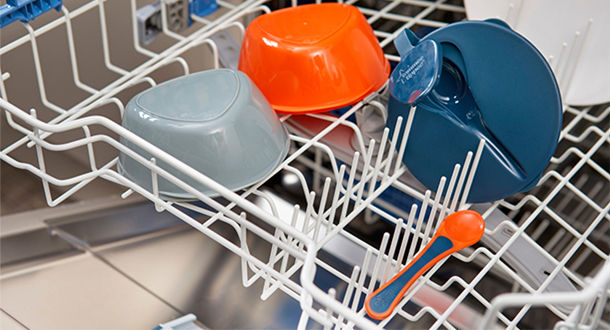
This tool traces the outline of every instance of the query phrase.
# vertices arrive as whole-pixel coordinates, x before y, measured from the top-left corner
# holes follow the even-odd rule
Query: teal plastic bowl
[[[244,73],[229,68],[205,71],[176,78],[139,93],[126,106],[122,126],[231,190],[239,190],[259,181],[273,171],[285,157],[289,149],[289,138],[285,128],[263,95],[255,85]],[[151,170],[125,154],[120,153],[118,167],[119,173],[152,192]],[[160,197],[167,200],[190,200],[196,198],[160,176],[158,183]],[[156,163],[162,168],[206,195],[214,197],[218,195],[215,191],[184,174],[160,160]],[[147,159],[153,156],[122,137],[121,143]]]

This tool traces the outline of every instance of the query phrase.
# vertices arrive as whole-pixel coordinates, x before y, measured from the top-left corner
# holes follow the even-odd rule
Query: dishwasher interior
[[[329,113],[281,116],[291,141],[289,155],[274,172],[252,186],[234,193],[181,163],[172,166],[190,178],[221,193],[215,199],[194,191],[196,202],[168,202],[154,189],[144,188],[117,171],[117,154],[127,151],[118,141],[128,135],[120,125],[126,103],[137,93],[172,78],[212,68],[235,67],[247,24],[259,15],[298,3],[278,0],[217,1],[218,9],[208,16],[188,15],[193,23],[176,30],[170,18],[155,25],[138,25],[142,8],[156,5],[154,0],[107,1],[65,0],[59,10],[50,10],[29,23],[15,23],[0,29],[0,105],[2,112],[0,267],[0,328],[151,328],[192,312],[196,326],[207,328],[541,328],[610,328],[609,294],[610,256],[610,147],[609,104],[578,107],[564,105],[563,127],[556,151],[536,188],[487,205],[465,203],[483,147],[471,151],[435,191],[426,190],[401,162],[415,108],[398,123],[393,137],[387,129],[362,124],[383,109],[388,93],[386,85],[351,107]],[[469,208],[477,210],[487,219],[482,241],[442,260],[416,282],[391,316],[378,322],[365,315],[364,298],[405,266],[430,240],[439,223],[448,213]],[[462,1],[356,0],[344,2],[355,6],[365,15],[390,62],[401,60],[392,42],[405,27],[422,36],[446,24],[467,19]],[[180,180],[157,165],[157,161],[172,161],[163,151],[136,136],[134,143],[149,148],[156,159],[138,159],[150,169],[152,179]],[[159,9],[160,17],[171,16],[172,5],[188,2],[166,0]],[[555,72],[575,66],[579,56],[567,56],[568,66],[555,61]]]

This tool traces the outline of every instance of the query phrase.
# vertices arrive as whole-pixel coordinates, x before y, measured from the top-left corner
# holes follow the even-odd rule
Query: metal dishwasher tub
[[[203,327],[218,328],[295,328],[300,316],[300,309],[297,301],[284,294],[276,294],[262,302],[258,294],[263,283],[259,281],[249,288],[242,287],[240,259],[222,246],[165,212],[157,213],[149,202],[137,202],[69,217],[45,220],[43,226],[15,234],[3,236],[1,241],[2,261],[0,303],[2,310],[0,327],[4,329],[17,328],[92,328],[148,329],[188,313],[194,313]],[[231,229],[214,228],[218,232],[230,235]],[[261,244],[258,253],[268,253],[266,245]]]

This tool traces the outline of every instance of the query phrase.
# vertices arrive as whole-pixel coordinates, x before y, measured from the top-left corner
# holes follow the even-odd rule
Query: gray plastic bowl
[[[245,188],[262,179],[275,169],[285,157],[289,148],[289,139],[285,128],[263,95],[251,80],[243,72],[227,69],[205,71],[176,78],[139,93],[126,105],[122,126],[233,191]],[[152,192],[151,170],[121,152],[118,167],[119,173]],[[195,197],[159,176],[158,186],[161,198],[169,200],[189,200]],[[157,160],[159,166],[208,196],[218,196],[216,192],[192,179],[161,161]],[[122,137],[121,143],[148,159],[152,156]]]

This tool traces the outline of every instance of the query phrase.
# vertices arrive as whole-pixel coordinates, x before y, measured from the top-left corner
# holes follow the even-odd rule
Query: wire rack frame
[[[485,264],[492,264],[503,270],[504,275],[513,281],[513,291],[523,290],[535,296],[543,292],[560,272],[580,288],[588,287],[588,278],[605,276],[607,270],[601,270],[608,259],[608,247],[607,242],[610,237],[608,179],[608,174],[603,165],[609,158],[603,152],[608,143],[608,126],[604,132],[602,124],[610,108],[601,105],[597,110],[590,107],[581,110],[569,107],[565,111],[576,115],[566,122],[557,156],[553,157],[550,166],[536,188],[527,194],[522,194],[508,201],[498,201],[484,214],[485,218],[498,207],[508,210],[509,217],[519,220],[517,224],[511,221],[504,221],[489,234],[502,230],[511,231],[511,238],[494,256],[482,261]],[[548,278],[538,286],[533,286],[500,260],[519,236],[524,239],[551,263],[553,268],[547,270]],[[548,308],[561,319],[570,321],[563,322],[562,326],[591,323],[598,325],[596,319],[603,307],[605,300],[603,295],[594,312],[590,307],[588,315],[582,307],[579,317],[567,315],[575,309],[559,310],[549,304]],[[422,200],[426,197],[398,181],[391,185]],[[503,322],[509,327],[513,326],[531,309],[532,305],[526,305],[511,322]],[[400,224],[403,221],[376,208],[375,213],[381,215],[388,221]],[[562,147],[565,143],[582,145],[586,139],[591,148],[584,152],[574,146]],[[312,161],[302,163],[317,171],[325,173],[323,168],[314,165],[320,162]],[[482,295],[469,291],[488,309],[490,305],[490,300],[482,299]],[[584,295],[573,292],[566,295],[583,299]],[[579,157],[568,165],[566,159],[575,155]],[[572,132],[582,126],[582,132],[578,137]],[[549,230],[553,237],[549,240],[542,239]],[[607,158],[593,159],[600,154]],[[451,279],[444,289],[438,289],[443,292],[451,283]],[[586,263],[595,265],[584,269]],[[541,199],[539,193],[545,189]],[[312,117],[322,118],[318,114]],[[569,299],[557,301],[574,301]],[[593,299],[590,306],[597,300]],[[564,213],[569,208],[569,214]]]
[[[473,295],[485,308],[495,311],[499,310],[496,305],[505,306],[510,305],[505,301],[509,301],[514,305],[526,305],[520,313],[511,320],[500,313],[499,317],[506,327],[513,327],[529,309],[533,305],[524,303],[524,301],[531,301],[539,305],[546,304],[549,309],[566,321],[562,321],[562,326],[576,326],[576,324],[585,324],[588,322],[592,323],[594,327],[598,325],[599,317],[604,309],[605,293],[601,294],[608,283],[602,280],[608,273],[608,266],[601,270],[608,258],[608,251],[602,251],[594,244],[587,241],[587,238],[594,230],[604,228],[599,224],[608,225],[601,220],[607,219],[610,205],[602,209],[597,209],[595,213],[597,216],[591,224],[586,228],[581,228],[580,234],[574,238],[577,240],[570,246],[572,250],[564,254],[563,259],[557,260],[552,256],[543,248],[534,243],[532,246],[537,247],[541,253],[543,253],[555,262],[554,268],[546,281],[541,284],[539,288],[534,288],[500,260],[501,257],[515,240],[520,235],[532,220],[536,219],[536,214],[529,213],[523,220],[529,221],[529,223],[522,221],[518,225],[510,221],[505,221],[492,231],[486,230],[486,235],[503,230],[511,230],[512,234],[511,238],[501,250],[494,253],[485,248],[479,248],[467,258],[460,258],[467,262],[471,262],[479,257],[483,257],[483,264],[486,265],[472,282],[468,283],[459,277],[453,277],[448,280],[442,285],[424,280],[422,285],[428,285],[442,292],[452,285],[456,283],[463,286],[462,296],[458,297],[445,311],[442,315],[430,308],[423,308],[415,315],[409,314],[404,311],[400,311],[393,317],[403,317],[408,320],[413,321],[417,321],[426,313],[432,314],[439,321],[433,325],[437,327],[441,325],[450,328],[447,324],[443,323],[459,305],[459,301],[463,300],[465,295]],[[477,292],[474,288],[478,281],[490,271],[492,266],[500,269],[504,275],[511,279],[515,284],[515,288],[521,287],[530,293],[530,299],[521,299],[524,295],[518,295],[519,299],[506,298],[490,301],[483,297],[483,295]],[[583,292],[572,292],[557,296],[544,294],[540,294],[555,276],[559,272],[564,272],[573,281],[577,283],[579,287],[588,287],[587,276],[596,276],[599,285],[597,293],[599,297],[591,299],[592,290],[587,293]],[[591,254],[595,255],[601,260],[596,268],[584,274],[577,274],[574,269],[568,269],[565,267],[568,260],[575,257],[575,252],[578,248],[587,246],[586,252],[578,256],[580,261],[582,261],[582,257]],[[389,256],[394,254],[400,230],[399,228],[404,222],[371,205],[369,207],[389,221],[396,223],[396,231],[392,237],[392,243],[387,255],[383,256],[376,260],[386,260],[381,262],[388,262],[397,265],[402,258],[403,252],[401,252],[396,260],[387,261]],[[563,302],[583,302],[589,307],[584,307],[580,308],[570,316],[552,306],[551,302]],[[355,284],[353,279],[354,273],[350,278],[349,274],[342,274],[348,288],[346,292],[351,292],[354,290],[360,290],[363,292],[370,292],[365,288],[361,287],[354,289]],[[386,251],[389,237],[387,234],[381,245],[372,251]],[[451,195],[452,186],[455,184],[459,168],[458,166],[449,184],[449,188],[447,194]],[[504,201],[496,203],[484,216],[488,216],[494,208],[504,204],[511,205]],[[490,318],[492,314],[487,314],[483,328],[490,326],[491,319]],[[368,257],[365,257],[364,265],[353,270],[355,274],[361,269],[366,269]],[[567,224],[565,220],[561,219],[559,221],[573,232],[578,232],[569,224]],[[407,227],[413,225],[412,218],[416,209],[408,213],[410,217]],[[458,198],[452,200],[452,206],[448,211],[455,210]],[[423,229],[418,221],[415,231],[421,234]],[[378,264],[375,264],[375,270],[371,271],[373,275],[379,270],[379,267],[384,268]],[[430,195],[429,193],[422,198],[425,205],[429,199]],[[426,227],[424,237],[428,237],[430,227]],[[350,302],[349,294],[345,294],[344,301]],[[529,195],[525,197],[531,201],[536,198]],[[412,255],[414,244],[408,257],[406,264]],[[420,288],[413,289],[415,296]],[[441,190],[445,182],[442,182],[438,189]],[[463,182],[462,178],[458,182],[458,187]],[[444,206],[446,207],[449,200],[447,197]],[[351,302],[357,304],[358,297]],[[400,187],[399,182],[395,182],[394,185]],[[540,185],[544,185],[546,181],[542,180]],[[541,300],[539,296],[549,297]],[[411,192],[411,189],[405,189],[405,192]],[[460,204],[460,208],[469,206]],[[603,237],[607,242],[607,235]],[[443,193],[438,193],[435,195],[439,196]],[[607,139],[603,134],[602,139]],[[404,302],[409,299],[409,294]],[[580,315],[576,317],[574,313]],[[387,322],[382,322],[382,324],[387,324]],[[544,248],[549,249],[548,245]],[[465,327],[472,327],[472,323],[471,325]],[[389,275],[386,273],[385,278]],[[551,196],[557,195],[553,193]],[[517,210],[521,207],[517,206]],[[393,276],[391,272],[389,276]],[[558,300],[554,300],[556,296]],[[591,308],[595,305],[595,309]]]
[[[91,116],[75,120],[63,125],[49,125],[36,120],[36,113],[32,110],[29,116],[10,104],[0,100],[3,107],[14,114],[18,118],[33,127],[33,133],[29,138],[33,140],[39,157],[40,169],[29,166],[23,166],[43,178],[43,184],[71,184],[79,179],[90,180],[88,175],[61,181],[44,172],[44,158],[41,149],[60,150],[101,142],[108,143],[121,152],[130,156],[150,168],[153,182],[160,176],[164,178],[197,197],[207,205],[215,209],[211,211],[186,203],[173,203],[161,200],[153,184],[153,192],[146,190],[117,173],[110,167],[116,164],[115,160],[88,174],[117,182],[132,189],[154,202],[159,211],[168,211],[222,244],[244,259],[244,285],[248,286],[259,278],[264,277],[267,284],[262,297],[270,296],[279,286],[292,296],[302,294],[300,286],[289,279],[301,267],[307,267],[309,260],[315,266],[315,256],[321,245],[335,235],[369,204],[394,180],[404,171],[404,167],[396,166],[397,170],[390,176],[381,168],[390,168],[392,157],[382,161],[377,161],[374,167],[370,162],[373,149],[366,156],[365,169],[369,169],[370,175],[363,175],[358,183],[354,184],[356,166],[351,167],[347,186],[343,188],[343,175],[346,171],[346,166],[342,164],[335,179],[337,183],[331,206],[327,210],[319,209],[316,215],[314,209],[315,192],[310,192],[305,215],[305,223],[301,229],[286,224],[275,215],[266,213],[245,199],[251,193],[264,197],[264,193],[255,191],[265,180],[253,186],[240,195],[230,191],[169,155],[127,131],[114,122],[102,117]],[[54,144],[40,139],[40,130],[51,132],[59,132],[75,128],[86,128],[91,125],[102,125],[156,156],[150,160],[145,159],[107,136],[101,135],[90,136],[64,144]],[[187,184],[173,176],[156,164],[156,158],[180,169],[192,178],[215,189],[233,203],[225,206],[199,192]],[[249,231],[272,244],[272,250],[268,264],[249,254],[245,235]],[[226,223],[234,228],[239,238],[238,245],[215,233],[210,227],[218,220]],[[239,214],[231,210],[236,204],[252,215],[262,219],[276,228],[273,235],[247,220],[245,211]],[[315,139],[308,141],[294,153],[276,170],[285,169],[297,172],[287,164],[315,143]],[[299,260],[291,267],[287,269],[285,263],[279,272],[272,266],[288,254]],[[185,213],[179,207],[198,212],[209,217],[202,224]],[[320,205],[324,206],[328,196],[331,179],[326,178]],[[379,179],[379,187],[370,189],[372,193],[364,200],[358,199],[366,184],[374,188]],[[361,203],[348,213],[348,206],[351,198]],[[17,167],[24,165],[9,158],[8,163]],[[340,207],[337,225],[331,220]],[[327,228],[325,235],[319,236],[321,225]],[[253,277],[247,278],[247,268],[256,273]],[[301,276],[302,286],[307,286],[307,277]],[[353,164],[358,164],[359,153],[355,153]],[[343,116],[346,117],[360,107],[356,106]],[[295,212],[292,218],[297,219],[299,206],[295,206]],[[311,286],[306,290],[317,291],[311,278]],[[316,218],[316,222],[310,225],[308,220]],[[315,318],[317,312],[312,310],[310,315]],[[283,240],[279,238],[283,235],[289,235]],[[293,237],[295,241],[291,242],[288,237]],[[401,129],[399,120],[397,132]],[[409,135],[406,131],[404,142]],[[347,318],[357,322],[352,316]],[[305,182],[303,189],[308,189]],[[409,126],[404,127],[408,132]]]
[[[397,249],[398,232],[408,230],[421,239],[420,249],[432,231],[432,220],[424,227],[420,216],[414,229],[374,205],[373,200],[390,185],[421,199],[427,205],[445,212],[466,207],[457,190],[448,210],[449,197],[445,197],[445,204],[430,200],[430,192],[423,194],[397,180],[403,170],[398,161],[391,167],[394,154],[371,163],[374,142],[369,143],[368,153],[360,132],[355,128],[362,154],[356,153],[346,179],[347,167],[334,162],[330,174],[316,187],[308,187],[301,173],[289,162],[305,160],[305,151],[315,150],[315,154],[326,154],[329,159],[335,159],[332,150],[320,142],[325,135],[340,125],[355,127],[345,119],[367,103],[372,103],[372,97],[358,104],[310,140],[291,134],[291,141],[300,145],[279,168],[296,173],[308,198],[302,228],[295,227],[299,217],[297,205],[290,224],[279,218],[277,212],[266,213],[245,198],[251,194],[268,201],[273,211],[273,202],[256,185],[241,195],[231,192],[104,117],[86,116],[91,110],[112,103],[122,115],[123,103],[115,96],[121,91],[139,83],[157,84],[149,75],[164,66],[177,62],[188,74],[190,65],[180,55],[192,47],[206,45],[211,48],[216,68],[219,62],[217,46],[209,38],[213,33],[225,29],[238,29],[243,35],[243,25],[237,21],[249,14],[268,12],[262,1],[247,1],[237,6],[219,1],[229,11],[214,21],[199,20],[203,27],[188,36],[176,34],[163,27],[163,33],[177,40],[176,44],[158,54],[134,44],[133,48],[151,58],[133,70],[125,70],[111,63],[107,32],[101,34],[105,67],[121,76],[100,90],[81,83],[70,21],[88,11],[98,10],[103,32],[107,30],[103,1],[92,1],[73,11],[62,7],[62,17],[38,29],[24,24],[28,34],[0,49],[0,56],[27,43],[31,44],[41,100],[46,107],[59,115],[47,122],[39,120],[36,111],[25,112],[9,102],[4,84],[11,72],[0,73],[0,104],[5,110],[8,124],[23,134],[23,138],[2,150],[1,159],[13,166],[26,169],[42,178],[47,202],[52,206],[60,203],[97,177],[129,187],[124,197],[134,191],[153,201],[159,211],[168,211],[217,241],[242,258],[243,285],[248,286],[261,278],[265,280],[263,299],[280,289],[301,302],[304,312],[299,325],[305,326],[309,317],[325,325],[372,327],[382,326],[390,320],[376,326],[362,316],[363,311],[336,299],[333,292],[323,293],[313,282],[316,266],[339,273],[318,259],[315,254],[332,236],[343,235],[358,240],[341,229],[358,214],[367,209],[397,224],[389,249]],[[470,284],[458,277],[452,277],[441,286],[429,280],[442,263],[429,272],[407,296],[403,303],[428,286],[442,293],[455,282],[463,287],[460,295],[443,313],[426,306],[413,315],[401,310],[395,317],[417,322],[427,312],[437,320],[432,327],[454,328],[449,317],[463,306],[459,303],[468,295],[473,296],[488,310],[482,327],[490,325],[495,316],[508,327],[514,326],[532,305],[561,301],[580,302],[580,306],[570,316],[554,310],[563,320],[561,326],[570,327],[589,322],[593,328],[597,325],[607,296],[609,268],[600,266],[584,275],[565,267],[576,255],[576,250],[584,246],[586,253],[607,260],[609,254],[588,238],[599,225],[608,225],[608,205],[590,198],[582,183],[570,183],[586,164],[607,183],[610,177],[604,167],[592,159],[608,144],[609,130],[602,127],[610,108],[598,114],[590,114],[591,109],[565,108],[574,117],[562,132],[562,139],[576,144],[600,136],[590,149],[584,152],[577,146],[568,148],[561,156],[552,159],[552,164],[561,167],[570,156],[580,159],[568,172],[547,171],[538,187],[549,185],[554,190],[542,199],[528,194],[516,202],[500,201],[493,207],[502,207],[517,213],[529,203],[537,206],[516,225],[506,221],[501,225],[515,231],[505,249],[494,254],[484,247],[454,257],[469,263],[483,258],[484,268]],[[545,284],[535,290],[501,262],[501,255],[516,238],[530,228],[539,214],[548,214],[551,218],[546,222],[562,225],[555,238],[569,232],[576,239],[549,277],[563,271],[584,290],[576,294],[540,294]],[[47,99],[36,38],[61,25],[66,26],[74,83],[91,95],[69,109],[64,109]],[[164,177],[204,201],[213,211],[184,203],[173,204],[159,199],[157,191],[147,191],[114,172],[115,159],[101,166],[97,166],[94,145],[98,143],[105,143],[136,158],[151,170],[151,178]],[[368,251],[364,261],[350,276],[341,276],[355,295],[363,296],[376,285],[376,277],[385,278],[398,267],[400,258],[393,260],[383,253],[391,239],[388,233],[378,249],[360,242]],[[438,27],[446,23],[424,19],[436,9],[464,12],[459,6],[447,5],[442,2],[402,1],[407,4],[422,6],[423,10],[414,17],[397,16],[390,11],[402,2],[392,1],[379,10],[360,8],[372,24],[379,19],[394,19],[404,23],[396,32],[374,31],[385,48],[402,28],[417,25]],[[46,172],[43,150],[61,151],[86,145],[91,170],[84,174],[66,179],[59,179]],[[550,205],[554,197],[567,188],[598,215],[591,223],[580,227],[556,214]],[[499,268],[529,294],[516,293],[487,300],[473,286],[491,270]],[[156,165],[158,159],[169,163],[194,179],[213,188],[232,202],[226,206],[200,194]],[[98,125],[133,141],[156,157],[148,160],[121,146],[116,139],[103,135],[92,135],[90,127]],[[267,262],[249,254],[246,235],[255,235],[273,246]],[[11,157],[10,152],[25,144],[36,149],[39,164],[27,164]],[[58,145],[45,141],[52,133],[81,129],[86,137]],[[233,227],[238,237],[237,243],[217,234],[212,228],[218,220]],[[467,184],[465,164],[462,174],[458,176],[459,166],[450,180],[446,195],[451,197],[454,185]],[[511,321],[500,312],[504,306],[526,305]],[[316,193],[322,189],[320,200],[330,199],[331,185],[334,193],[329,208],[315,210]],[[52,198],[49,185],[74,186],[56,199]],[[247,219],[253,215],[276,228],[270,233]],[[374,274],[368,288],[351,283],[364,283],[374,256]],[[182,211],[184,207],[208,217],[202,223]],[[593,123],[578,135],[570,131],[584,121]],[[385,133],[381,145],[391,141],[391,153],[399,144]],[[562,239],[556,239],[540,251],[551,251]],[[289,278],[301,269],[300,285]],[[135,22],[135,1],[131,1],[133,30]],[[407,260],[419,249],[410,245]],[[413,225],[415,212],[413,208],[407,217]],[[363,172],[357,172],[359,161],[366,163]],[[339,211],[339,221],[328,221]],[[350,212],[348,206],[350,198],[355,205]],[[364,186],[368,183],[374,189],[367,192]],[[247,212],[231,210],[237,205]],[[559,184],[548,184],[552,179],[559,180]],[[401,142],[398,152],[399,157],[404,148]],[[314,302],[324,308],[314,309]],[[296,257],[292,265],[289,256]],[[443,195],[439,190],[435,196]]]
[[[278,287],[298,293],[302,290],[284,274],[276,271],[249,254],[245,240],[246,231],[252,232],[274,244],[272,249],[280,252],[272,252],[271,259],[282,256],[282,252],[289,253],[303,261],[303,253],[291,246],[278,240],[277,236],[284,232],[300,241],[301,248],[307,246],[308,253],[316,253],[315,243],[308,243],[307,236],[254,206],[245,199],[248,194],[254,193],[264,197],[264,193],[256,192],[256,186],[249,189],[240,197],[136,136],[127,131],[107,118],[98,116],[84,116],[88,110],[108,99],[122,87],[129,87],[129,81],[118,87],[114,86],[120,79],[105,88],[115,88],[110,92],[98,91],[100,95],[89,109],[82,102],[73,108],[60,112],[55,105],[48,103],[59,115],[48,123],[39,120],[36,111],[32,109],[28,114],[8,102],[4,91],[1,107],[5,108],[9,125],[24,134],[23,138],[3,150],[2,159],[15,167],[26,169],[42,178],[44,191],[49,205],[57,205],[97,177],[112,181],[130,188],[124,196],[136,191],[153,201],[159,211],[165,210],[175,215],[221,243],[244,258],[249,268],[256,273],[251,279],[244,277],[244,284],[249,285],[259,277],[265,277],[269,283],[281,283],[282,285],[266,286],[269,291],[263,292],[264,297]],[[116,158],[101,166],[97,166],[94,148],[95,143],[105,143],[122,152],[136,159],[151,170],[151,180],[157,181],[159,176],[165,178],[197,196],[208,205],[220,211],[210,213],[187,204],[178,205],[211,216],[202,225],[175,206],[159,198],[156,189],[150,192],[121,176],[113,170],[116,163]],[[51,151],[62,151],[76,148],[86,145],[89,156],[90,172],[66,179],[58,179],[46,171],[43,149]],[[196,180],[215,186],[219,193],[233,201],[229,206],[222,205],[203,195],[166,172],[156,164],[157,160],[161,160],[173,166],[178,167]],[[92,135],[90,126],[102,126],[122,137],[132,141],[141,148],[156,156],[148,161],[125,147],[107,135]],[[29,146],[34,146],[37,154],[38,165],[23,163],[9,156],[10,151],[30,141]],[[273,236],[247,221],[245,213],[237,214],[229,210],[236,204],[276,227],[276,234]],[[217,235],[210,227],[217,220],[224,221],[234,227],[240,238],[240,242],[237,246],[226,239]],[[83,129],[85,137],[61,144],[54,144],[45,139],[53,134],[73,129]],[[48,102],[44,90],[44,81],[40,66],[34,30],[29,28],[29,37],[34,55],[35,64],[43,102]],[[173,55],[164,56],[163,60],[131,71],[132,83],[137,83],[139,78],[134,72],[141,71],[139,75],[143,75],[178,58],[180,51],[176,51]],[[329,234],[339,231],[357,212],[347,213],[347,198],[338,199],[340,194],[336,193],[333,205],[343,205],[337,230],[330,227]],[[287,164],[317,142],[313,139],[305,142],[303,146],[289,157],[279,169],[290,169]],[[71,189],[56,199],[52,199],[49,187],[50,184],[59,186],[74,185]],[[211,29],[206,35],[211,35],[214,31],[233,26],[231,19],[226,19],[221,26]],[[316,214],[312,210],[315,193],[311,193],[307,208],[308,216]],[[377,177],[381,165],[389,169],[389,162],[377,162],[377,167],[370,172]],[[64,6],[63,11],[69,37],[71,32],[69,14]],[[348,185],[346,192],[365,185],[366,180],[362,180],[358,185]],[[376,189],[380,191],[393,179],[389,178]],[[289,274],[300,268],[298,264],[285,271]],[[109,69],[117,70],[106,57],[105,62]],[[234,20],[250,12],[244,9]],[[114,98],[113,103],[117,104],[122,113],[122,104]],[[143,79],[152,85],[156,84],[148,77],[143,77]],[[368,202],[379,194],[374,190]],[[396,165],[397,176],[404,170]],[[328,132],[341,121],[327,127]],[[251,11],[266,11],[261,6]],[[74,80],[78,83],[78,74],[74,73]],[[345,165],[339,171],[343,177]],[[322,213],[318,216],[318,229]],[[192,38],[194,42],[206,42],[196,39]],[[218,53],[214,53],[216,65]],[[356,106],[351,111],[352,113],[360,107]],[[74,57],[73,68],[77,68]],[[3,49],[10,49],[14,43]],[[310,228],[302,228],[306,233]],[[99,14],[103,18],[103,9]],[[354,156],[357,163],[358,154]],[[337,211],[332,207],[330,212]],[[313,235],[317,235],[317,229]]]
[[[590,107],[580,110],[568,106],[566,112],[575,114],[574,118],[566,122],[557,156],[553,157],[549,168],[534,190],[508,201],[499,201],[483,215],[487,217],[495,208],[501,207],[507,209],[511,218],[518,219],[517,214],[522,211],[519,222],[505,221],[491,233],[501,230],[510,230],[512,236],[502,249],[494,254],[486,249],[484,254],[490,257],[482,262],[499,267],[507,277],[514,281],[513,291],[523,290],[531,294],[532,299],[515,299],[505,298],[489,301],[471,289],[463,290],[470,295],[475,295],[487,309],[494,304],[505,306],[525,305],[511,322],[505,316],[502,321],[509,327],[513,327],[532,307],[546,301],[548,308],[560,318],[562,328],[588,324],[594,328],[599,325],[599,316],[604,315],[606,295],[603,291],[608,282],[598,282],[597,298],[591,299],[591,292],[572,292],[557,296],[542,294],[545,299],[537,298],[558,274],[562,273],[580,288],[589,288],[591,278],[607,278],[608,267],[602,268],[608,263],[609,215],[608,174],[593,156],[601,154],[608,145],[610,129],[597,127],[608,114],[608,107],[602,106],[595,110]],[[553,262],[553,268],[549,270],[548,279],[538,287],[533,287],[500,260],[522,232],[530,235],[523,235],[537,251]],[[553,307],[549,302],[577,302],[588,302],[587,307],[571,308],[568,314]],[[568,142],[581,144],[586,139],[590,140],[590,148],[584,152],[575,147],[561,147]],[[391,222],[403,223],[390,215],[376,208],[375,212]],[[554,224],[553,237],[547,241],[540,239],[550,226]],[[455,277],[437,290],[443,291],[454,282],[464,282]],[[572,131],[579,126],[586,127],[577,138]],[[585,270],[582,266],[586,260],[595,265]],[[567,157],[578,156],[570,165],[565,164]],[[312,166],[315,162],[303,162],[315,170],[322,170]],[[540,199],[539,194],[545,186],[547,190]],[[562,213],[567,207],[571,208],[569,215]],[[399,181],[392,186],[403,188]],[[412,193],[412,189],[404,189],[404,193]],[[414,315],[410,315],[409,320],[417,320]],[[607,319],[601,326],[608,327]],[[423,201],[424,196],[414,194]],[[386,246],[381,246],[378,250],[383,251]],[[585,163],[590,167],[586,172]],[[532,300],[532,304],[524,303]],[[349,274],[344,274],[347,279]]]

